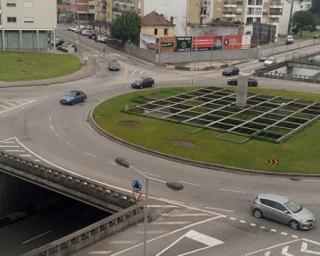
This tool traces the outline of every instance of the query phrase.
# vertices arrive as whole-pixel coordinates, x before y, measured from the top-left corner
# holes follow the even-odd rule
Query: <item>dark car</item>
[[[73,91],[66,92],[59,100],[61,104],[65,104],[70,105],[75,104],[80,102],[84,102],[87,98],[87,94],[81,91],[77,90],[71,90]]]
[[[78,51],[77,50],[77,47],[75,45],[71,44],[64,43],[56,47],[56,49],[64,52],[69,52],[69,49],[73,48],[74,52]]]
[[[153,87],[154,85],[154,79],[147,77],[144,77],[140,78],[133,82],[131,86],[132,86],[132,88],[140,89],[148,87]]]
[[[226,68],[225,68],[222,73],[225,77],[226,76],[238,75],[240,70],[239,69],[238,67],[234,66],[230,66]]]
[[[118,61],[116,60],[111,60],[109,64],[109,71],[119,71],[120,69],[120,65]]]
[[[248,77],[248,87],[257,87],[258,85],[258,83],[257,79],[256,79],[253,77]],[[227,84],[230,85],[237,85],[238,83],[238,79],[234,78],[236,79],[231,79],[227,80]]]

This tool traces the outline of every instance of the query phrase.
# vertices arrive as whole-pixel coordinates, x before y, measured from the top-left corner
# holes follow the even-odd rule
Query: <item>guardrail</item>
[[[111,188],[106,185],[77,174],[47,166],[20,158],[0,151],[0,171],[4,172],[12,176],[20,178],[62,194],[104,210],[108,210],[110,212],[117,212],[125,208],[132,206],[135,202],[134,198],[129,193],[120,192],[115,189]]]
[[[26,253],[22,256],[67,256],[108,236],[125,228],[142,220],[144,216],[143,213],[143,205],[138,204],[125,209],[120,212],[108,217],[85,228],[55,241]]]

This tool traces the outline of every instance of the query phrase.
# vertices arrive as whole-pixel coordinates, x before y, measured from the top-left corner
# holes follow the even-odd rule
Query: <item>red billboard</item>
[[[222,36],[194,36],[192,39],[192,49],[195,50],[221,50],[222,48]]]
[[[176,47],[176,38],[174,37],[164,37],[160,38],[160,47],[161,45],[160,52],[163,53],[174,52]]]
[[[242,47],[242,35],[225,35],[227,36],[223,36],[223,50],[230,50],[241,49]]]

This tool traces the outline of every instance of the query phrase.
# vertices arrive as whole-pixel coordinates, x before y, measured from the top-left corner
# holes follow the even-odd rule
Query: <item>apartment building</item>
[[[141,6],[143,1],[146,1],[144,0],[108,0],[112,2],[112,14],[113,14],[112,18],[113,20],[119,16],[124,12],[127,11],[135,11],[142,16],[143,16],[143,13],[141,13]]]
[[[81,23],[93,23],[94,19],[95,11],[95,1],[93,0],[73,0],[71,4],[71,10],[74,14],[77,21]]]
[[[0,49],[7,50],[47,50],[49,46],[48,41],[50,34],[53,34],[57,26],[57,4],[56,0],[0,0],[1,15],[0,28]]]

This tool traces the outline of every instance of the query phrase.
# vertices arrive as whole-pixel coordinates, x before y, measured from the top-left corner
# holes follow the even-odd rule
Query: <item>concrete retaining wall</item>
[[[135,201],[131,194],[121,192],[100,183],[88,179],[88,178],[63,170],[49,166],[32,162],[0,151],[0,171],[27,181],[64,195],[91,205],[100,209],[110,212],[117,212],[125,208],[127,208],[135,204]]]
[[[46,245],[31,251],[22,256],[67,256],[80,250],[83,248],[91,245],[102,239],[128,227],[129,226],[138,222],[142,220],[144,216],[143,211],[143,207],[140,205],[134,205],[129,208],[122,211],[106,218],[85,228],[60,239],[52,242]]]

